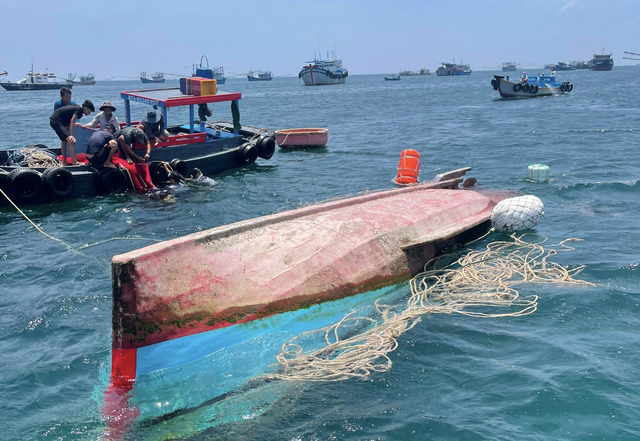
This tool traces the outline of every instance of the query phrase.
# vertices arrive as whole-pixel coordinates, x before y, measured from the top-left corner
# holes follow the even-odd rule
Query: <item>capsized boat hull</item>
[[[215,339],[218,330],[366,292],[403,281],[420,272],[425,264],[447,246],[472,240],[487,230],[492,208],[502,197],[457,188],[462,179],[455,179],[387,191],[321,204],[219,227],[116,256],[112,259],[113,297],[113,336],[112,385],[131,382],[143,371],[146,375],[151,371],[141,363],[137,351],[150,346],[203,333]]]
[[[311,147],[321,147],[327,145],[329,134],[328,129],[324,128],[302,128],[298,129],[290,129],[276,130],[275,133],[276,142],[278,146],[284,149],[291,149]]]

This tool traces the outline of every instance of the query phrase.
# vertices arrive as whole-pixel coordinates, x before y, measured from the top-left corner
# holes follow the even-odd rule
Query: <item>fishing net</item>
[[[43,168],[60,166],[62,163],[54,153],[48,150],[46,146],[39,144],[31,144],[23,148],[14,152],[8,156],[7,161],[2,165],[9,166],[34,167],[43,167]]]
[[[438,258],[428,264],[431,269],[416,276],[410,281],[411,295],[399,302],[385,304],[384,298],[377,300],[371,310],[355,310],[332,326],[304,333],[286,342],[277,358],[280,369],[271,377],[285,380],[332,381],[353,378],[366,378],[374,372],[385,372],[391,368],[392,362],[388,354],[398,347],[397,338],[413,327],[427,314],[461,314],[474,317],[518,317],[533,313],[537,309],[538,295],[521,296],[516,287],[523,284],[539,283],[552,284],[596,285],[575,278],[585,266],[569,269],[548,259],[559,252],[573,250],[568,243],[579,239],[567,239],[556,245],[544,245],[548,239],[526,234],[518,237],[513,233],[510,241],[498,241],[489,243],[484,250],[467,252],[452,263],[442,265],[446,256]],[[319,338],[324,341],[318,346]]]

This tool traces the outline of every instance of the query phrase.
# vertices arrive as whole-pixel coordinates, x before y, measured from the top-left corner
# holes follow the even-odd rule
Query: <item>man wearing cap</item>
[[[93,104],[90,100],[85,100],[81,106],[75,105],[70,105],[61,107],[55,111],[50,118],[50,125],[56,133],[61,141],[61,149],[63,165],[67,165],[66,147],[68,143],[71,156],[72,165],[77,165],[75,150],[75,146],[76,140],[74,136],[74,132],[76,123],[83,115],[88,115],[96,110]]]
[[[142,118],[141,124],[137,126],[139,128],[143,130],[151,142],[155,145],[157,144],[159,140],[162,141],[168,138],[169,134],[164,128],[164,121],[161,112],[153,109],[147,112],[146,116]]]
[[[106,130],[106,125],[111,124],[116,128],[116,134],[119,130],[119,122],[117,118],[113,113],[117,109],[109,102],[104,102],[102,106],[99,108],[100,112],[96,115],[92,121],[86,125],[81,126],[87,128],[94,128],[98,127],[99,130]]]
[[[151,148],[149,140],[146,134],[140,129],[136,127],[126,127],[120,131],[117,140],[121,153],[128,162],[134,161],[137,162],[145,162],[150,156],[150,152]],[[134,142],[137,142],[141,144],[146,144],[146,153],[143,158],[135,154],[133,151]]]
[[[107,124],[104,129],[94,132],[87,143],[87,151],[86,156],[93,167],[99,170],[105,167],[113,168],[117,168],[112,162],[113,157],[118,148],[118,145],[114,138],[115,128],[114,124]]]

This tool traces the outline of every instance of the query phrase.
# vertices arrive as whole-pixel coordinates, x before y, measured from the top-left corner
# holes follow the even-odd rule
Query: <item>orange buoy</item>
[[[399,164],[397,178],[396,176],[395,182],[399,184],[415,184],[418,180],[420,165],[420,155],[418,151],[410,149],[402,151]]]

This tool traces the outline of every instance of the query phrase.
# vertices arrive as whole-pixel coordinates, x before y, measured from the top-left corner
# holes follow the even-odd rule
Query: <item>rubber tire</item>
[[[149,163],[149,170],[152,181],[155,185],[165,184],[169,182],[169,177],[168,173],[162,165],[162,163],[158,161],[153,161]]]
[[[531,88],[531,86],[527,83],[526,83],[522,86],[522,90],[525,92],[529,93]]]
[[[48,168],[42,175],[44,183],[45,189],[49,194],[56,197],[63,198],[70,196],[73,192],[75,188],[75,181],[72,173],[65,168],[62,167]]]
[[[19,168],[12,171],[9,176],[12,195],[17,199],[23,201],[30,201],[35,199],[41,195],[43,191],[44,185],[41,174],[35,170],[28,168]]]
[[[559,89],[561,92],[565,92],[565,85],[563,84],[562,83],[559,87]]]
[[[276,146],[276,141],[271,137],[262,136],[264,137],[260,137],[257,143],[258,155],[261,158],[268,160],[272,157],[275,152]]]
[[[96,175],[96,187],[100,195],[105,195],[113,193],[122,193],[126,190],[128,185],[127,178],[121,170],[110,168],[103,168]]]
[[[255,144],[251,143],[246,143],[239,147],[236,154],[237,161],[242,165],[247,165],[251,164],[255,162],[258,156],[258,150]]]
[[[492,79],[491,82],[491,84],[495,91],[496,89],[497,91],[498,83],[496,79]]]
[[[0,189],[8,196],[10,192],[10,184],[9,173],[4,172],[0,170]],[[0,206],[4,205],[9,202],[5,198],[1,193],[0,195]]]
[[[530,86],[530,93],[535,94],[538,92],[539,88],[537,85],[532,85],[534,86]]]
[[[514,83],[513,90],[515,92],[520,92],[518,91],[522,90],[522,85],[519,83],[515,84]]]
[[[186,176],[187,172],[187,164],[182,160],[178,158],[175,158],[171,160],[169,164],[172,170],[178,173],[183,176]]]
[[[571,92],[573,89],[573,85],[571,84],[569,84],[567,90],[569,92]]]

